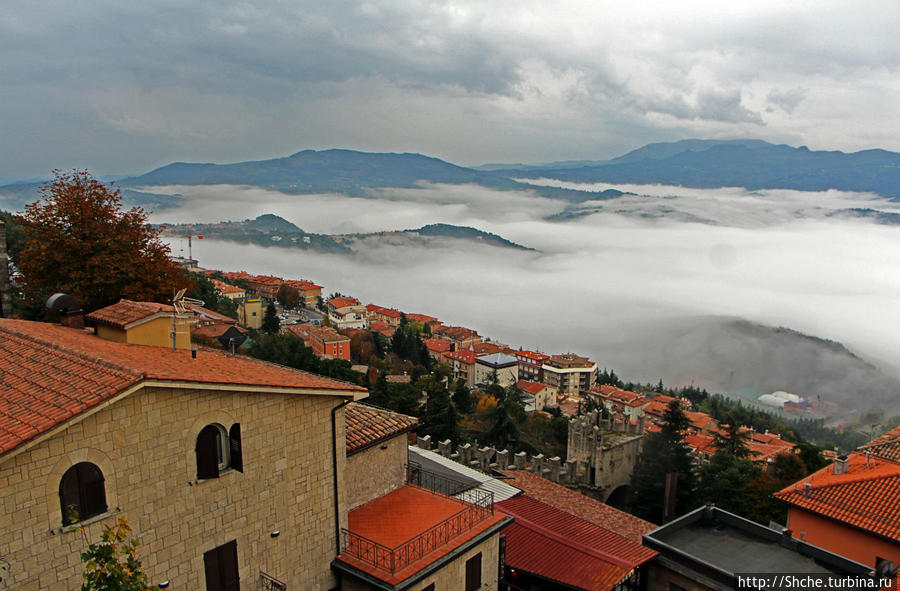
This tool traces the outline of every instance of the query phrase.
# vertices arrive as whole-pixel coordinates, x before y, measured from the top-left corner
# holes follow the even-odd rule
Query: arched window
[[[221,424],[210,424],[203,428],[198,435],[195,448],[197,461],[197,479],[217,478],[222,470],[229,468],[242,471],[242,461],[240,431],[240,424],[235,424],[231,427],[230,434]]]
[[[94,464],[87,462],[81,462],[67,469],[60,482],[59,491],[63,526],[80,521],[83,521],[91,517],[105,513],[107,509],[104,478],[100,469]]]

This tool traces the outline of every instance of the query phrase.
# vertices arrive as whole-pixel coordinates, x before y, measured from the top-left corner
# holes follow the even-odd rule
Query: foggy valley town
[[[415,2],[162,4],[53,6],[15,1],[1,21],[4,114],[0,121],[0,591],[241,591],[716,591],[729,589],[858,588],[900,590],[900,217],[900,49],[897,2],[574,3]]]

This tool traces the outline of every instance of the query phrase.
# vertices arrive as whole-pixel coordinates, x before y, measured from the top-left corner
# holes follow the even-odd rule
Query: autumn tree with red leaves
[[[23,274],[23,294],[33,301],[42,301],[57,291],[78,297],[85,311],[92,311],[116,302],[122,298],[137,300],[164,302],[172,298],[173,290],[188,286],[187,274],[169,258],[169,247],[159,239],[159,232],[147,223],[147,213],[141,208],[123,209],[119,189],[111,190],[84,171],[63,172],[55,171],[55,179],[42,188],[40,200],[27,206],[23,217],[25,242],[16,263]]]

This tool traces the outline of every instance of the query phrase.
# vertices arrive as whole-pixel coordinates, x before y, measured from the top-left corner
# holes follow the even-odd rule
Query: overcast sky
[[[99,175],[143,172],[172,161],[229,162],[286,155],[302,149],[340,147],[371,151],[420,152],[461,164],[610,158],[650,142],[696,137],[751,137],[821,149],[856,150],[877,147],[900,151],[899,1],[794,0],[642,2],[601,1],[377,0],[372,2],[255,0],[239,1],[7,0],[0,15],[0,179],[46,177],[53,168],[84,167]]]

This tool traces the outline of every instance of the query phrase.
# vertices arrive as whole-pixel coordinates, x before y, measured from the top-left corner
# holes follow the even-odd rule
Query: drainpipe
[[[331,415],[332,443],[333,475],[333,491],[334,499],[336,547],[336,554],[340,554],[341,549],[340,538],[339,501],[338,490],[338,478],[337,443],[336,438],[337,434],[336,423],[336,412],[340,409],[348,404],[352,400],[346,400],[332,408]]]

